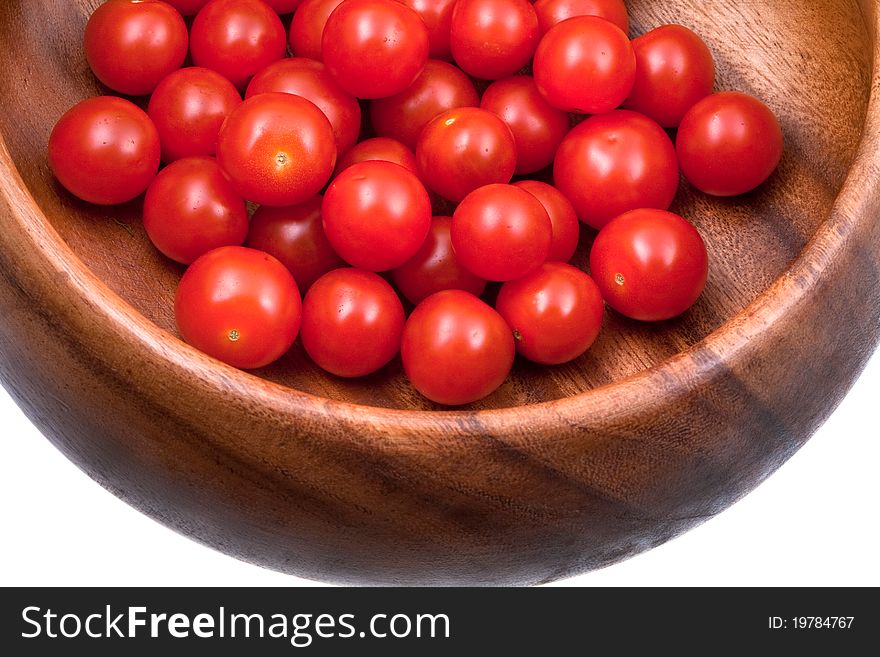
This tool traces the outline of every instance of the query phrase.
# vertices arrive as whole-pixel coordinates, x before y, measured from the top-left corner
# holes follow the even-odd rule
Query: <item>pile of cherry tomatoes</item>
[[[342,378],[374,373],[400,353],[406,374],[419,392],[441,405],[467,404],[492,393],[509,374],[516,354],[550,366],[580,357],[600,333],[606,306],[641,322],[667,320],[684,312],[699,298],[707,279],[708,257],[703,240],[690,222],[668,211],[679,186],[680,172],[701,192],[721,196],[743,194],[763,183],[780,162],[784,140],[777,119],[761,101],[739,92],[713,93],[715,69],[711,52],[699,36],[681,25],[663,25],[632,41],[623,0],[352,0],[108,0],[93,13],[85,30],[85,55],[96,77],[111,90],[135,99],[104,96],[83,101],[60,118],[49,141],[49,164],[62,186],[90,203],[113,205],[143,196],[143,226],[159,252],[186,266],[176,298],[175,315],[183,339],[210,355],[242,369],[261,368],[282,356],[298,338],[317,365]],[[571,266],[583,223],[598,231],[587,262]],[[438,208],[453,209],[452,216],[433,216]],[[293,13],[288,31],[279,15]]]

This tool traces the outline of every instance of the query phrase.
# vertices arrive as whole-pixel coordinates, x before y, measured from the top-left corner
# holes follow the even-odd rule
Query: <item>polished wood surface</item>
[[[876,3],[842,0],[739,2],[716,0],[630,1],[634,36],[666,21],[688,25],[704,37],[717,59],[720,87],[748,91],[765,100],[782,120],[787,150],[779,171],[760,190],[739,199],[709,199],[684,185],[674,208],[698,226],[708,245],[712,270],[704,297],[684,317],[658,325],[638,324],[609,312],[601,339],[587,355],[566,367],[546,368],[518,362],[513,376],[498,392],[473,407],[445,411],[426,402],[406,382],[398,362],[364,381],[344,381],[322,373],[307,361],[299,344],[278,364],[253,374],[232,370],[193,351],[175,337],[172,300],[181,269],[154,252],[140,224],[140,201],[118,208],[95,208],[74,200],[54,183],[45,158],[48,135],[60,114],[80,99],[102,92],[81,55],[81,33],[94,2],[7,1],[0,9],[0,226],[0,379],[51,441],[96,480],[141,510],[194,538],[240,558],[308,577],[339,582],[532,584],[606,565],[663,542],[726,508],[770,474],[805,441],[840,401],[877,343],[880,326],[880,110],[872,93],[880,77],[874,73]],[[585,229],[580,264],[592,235]]]

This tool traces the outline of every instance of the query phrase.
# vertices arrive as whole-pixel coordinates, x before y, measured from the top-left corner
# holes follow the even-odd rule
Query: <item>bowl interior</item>
[[[706,240],[712,265],[705,294],[691,310],[676,320],[654,325],[636,323],[609,311],[602,335],[587,355],[567,365],[547,369],[518,360],[511,378],[495,393],[472,408],[503,408],[562,398],[614,382],[659,363],[698,342],[742,310],[788,267],[828,215],[857,149],[869,97],[871,64],[868,32],[857,0],[776,0],[765,3],[741,3],[728,0],[629,0],[633,37],[663,23],[681,23],[704,37],[716,57],[719,88],[751,92],[772,106],[782,124],[787,144],[783,161],[771,180],[752,194],[734,199],[716,199],[700,194],[683,182],[673,210],[694,222]],[[66,109],[86,97],[106,93],[90,73],[80,45],[87,16],[101,1],[8,0],[0,5],[0,42],[6,58],[0,70],[0,132],[25,183],[51,223],[80,259],[115,292],[151,321],[175,335],[172,298],[183,268],[163,258],[149,243],[140,220],[141,200],[114,208],[97,208],[77,201],[56,184],[46,162],[46,144],[55,121]],[[314,395],[368,405],[408,409],[435,408],[407,383],[398,359],[370,378],[348,381],[326,374],[312,364],[298,342],[285,358],[254,374]],[[585,228],[574,264],[584,267],[594,232]]]

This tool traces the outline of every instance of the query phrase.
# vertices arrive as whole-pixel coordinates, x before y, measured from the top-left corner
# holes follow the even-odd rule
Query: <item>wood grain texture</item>
[[[81,33],[94,2],[6,1],[0,9],[0,208],[0,379],[46,436],[94,479],[147,514],[202,542],[240,558],[291,573],[334,582],[438,584],[525,584],[546,581],[607,565],[667,540],[719,512],[760,483],[804,443],[840,401],[872,352],[880,334],[880,118],[876,34],[877,1],[630,1],[634,36],[664,22],[684,23],[706,38],[718,61],[720,87],[747,90],[767,101],[780,117],[787,141],[783,164],[766,186],[740,199],[712,200],[683,185],[675,208],[699,227],[708,244],[713,269],[705,295],[689,313],[674,321],[650,327],[609,314],[603,336],[587,356],[567,366],[546,369],[518,362],[514,376],[496,394],[471,408],[440,411],[418,396],[401,375],[399,362],[367,380],[347,382],[322,374],[309,364],[298,345],[281,362],[255,375],[239,372],[198,354],[174,337],[172,298],[181,270],[160,257],[148,243],[139,220],[139,202],[113,209],[96,209],[71,199],[53,180],[45,160],[46,143],[54,121],[74,102],[101,91],[81,55]]]

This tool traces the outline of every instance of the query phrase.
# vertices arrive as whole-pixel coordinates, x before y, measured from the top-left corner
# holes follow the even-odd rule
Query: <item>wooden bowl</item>
[[[521,363],[499,392],[468,409],[432,408],[404,379],[398,362],[368,380],[345,381],[320,373],[296,346],[279,364],[250,375],[202,356],[175,337],[171,302],[181,270],[160,257],[148,243],[139,219],[140,202],[117,208],[97,208],[78,202],[56,185],[47,166],[46,145],[53,123],[73,103],[101,92],[84,61],[80,42],[87,15],[100,1],[7,0],[0,5],[0,136],[0,376],[26,413],[65,454],[101,484],[153,518],[230,555],[282,571],[333,582],[416,584],[527,584],[545,582],[613,563],[668,540],[723,510],[762,481],[803,444],[840,401],[874,349],[880,330],[880,116],[875,35],[880,1],[784,0],[747,4],[733,0],[630,1],[634,35],[667,21],[689,25],[705,38],[718,59],[719,87],[748,91],[767,101],[781,118],[787,150],[778,173],[756,193],[729,201],[709,198],[683,185],[676,209],[697,224],[710,247],[711,275],[705,295],[687,315],[662,325],[643,325],[609,313],[603,336],[587,356],[565,367],[540,368]]]

